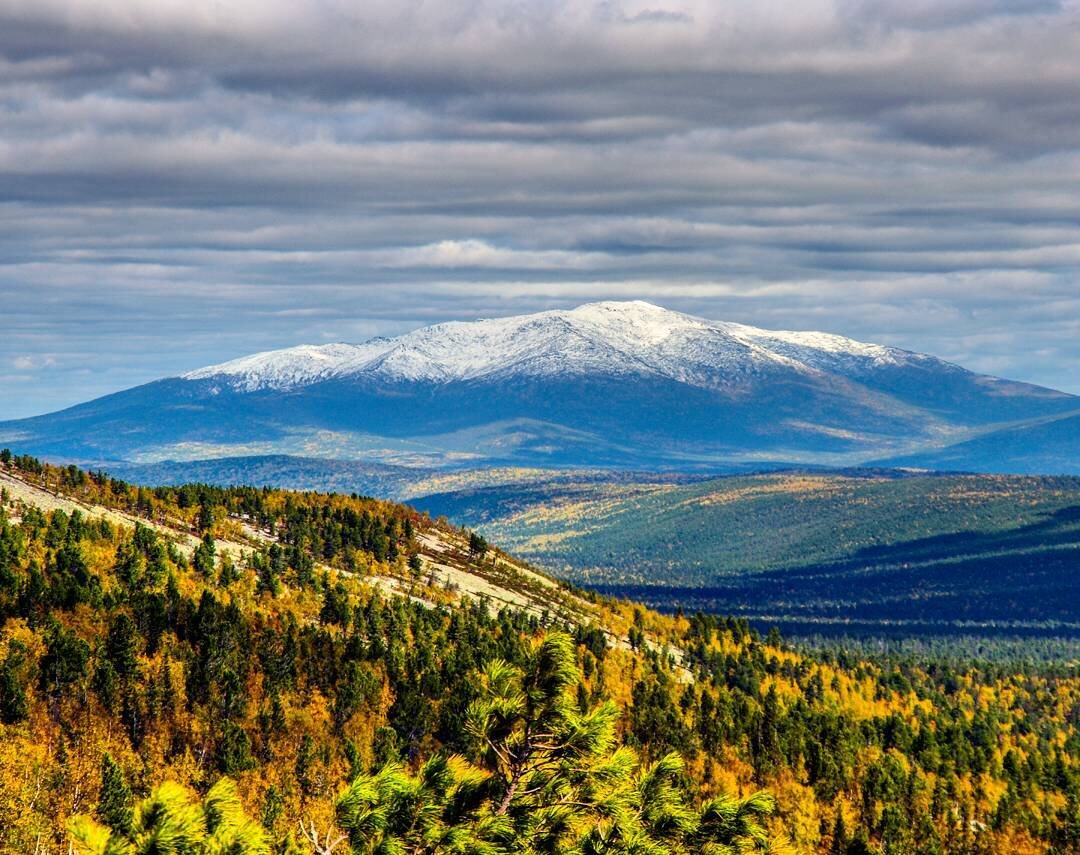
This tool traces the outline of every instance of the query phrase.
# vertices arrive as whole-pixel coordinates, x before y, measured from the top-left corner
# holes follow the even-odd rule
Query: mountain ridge
[[[773,331],[673,312],[641,301],[607,301],[571,309],[468,322],[453,321],[359,344],[304,345],[254,354],[149,383],[49,415],[0,424],[0,441],[33,453],[84,463],[177,460],[276,454],[441,467],[488,465],[638,467],[684,470],[758,463],[845,466],[906,457],[961,442],[981,433],[1080,410],[1080,398],[1059,391],[972,372],[932,356],[818,332]],[[1067,466],[1072,458],[1051,446],[1041,457]]]
[[[872,344],[829,333],[763,329],[739,323],[709,320],[661,308],[645,301],[606,301],[585,304],[576,308],[468,322],[454,321],[431,325],[393,338],[377,337],[359,344],[302,345],[252,354],[185,373],[179,379],[196,380],[233,377],[247,392],[267,388],[293,388],[328,379],[375,373],[411,380],[465,380],[532,367],[535,373],[566,371],[578,367],[573,359],[608,357],[606,362],[588,367],[615,370],[636,367],[681,380],[694,379],[679,367],[695,355],[686,348],[660,349],[678,336],[683,344],[697,344],[699,351],[711,344],[723,343],[723,352],[704,354],[713,357],[710,368],[743,368],[748,364],[777,363],[802,370],[828,370],[838,358],[867,359],[879,364],[896,364],[906,360],[930,360],[945,365],[946,361],[898,348]],[[552,332],[574,337],[593,348],[592,352],[568,349],[559,353],[544,353],[559,337]],[[693,332],[707,337],[705,342],[687,342]],[[778,353],[761,342],[776,344],[788,352]],[[498,347],[508,343],[515,345],[509,355]],[[536,356],[549,356],[549,361],[536,361]],[[726,365],[715,357],[727,357]],[[563,355],[561,363],[550,360]]]

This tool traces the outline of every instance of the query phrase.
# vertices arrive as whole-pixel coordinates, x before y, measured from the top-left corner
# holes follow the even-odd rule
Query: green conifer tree
[[[130,832],[133,818],[133,800],[131,791],[127,784],[121,769],[108,752],[102,755],[101,768],[101,784],[96,811],[97,818],[114,832],[124,836]]]
[[[830,855],[846,855],[848,847],[848,835],[843,816],[843,811],[838,806],[836,817],[833,828],[830,849]]]
[[[8,654],[0,665],[0,722],[7,724],[13,724],[26,720],[29,713],[28,701],[20,672],[21,654],[13,650]]]
[[[269,855],[271,851],[264,828],[246,816],[233,782],[223,777],[211,788],[202,802],[196,801],[184,787],[172,782],[163,783],[134,808],[130,829],[124,832],[113,830],[84,815],[74,817],[68,825],[73,851],[78,855],[218,855]]]
[[[206,530],[199,545],[194,551],[192,559],[194,568],[205,578],[212,578],[214,573],[216,553],[216,545],[211,533]]]
[[[481,672],[479,697],[469,706],[465,724],[472,741],[471,756],[434,756],[413,775],[393,761],[374,774],[356,777],[337,802],[337,817],[354,853],[398,852],[551,853],[738,853],[767,845],[760,821],[773,810],[772,798],[760,793],[743,800],[722,796],[694,808],[682,787],[683,763],[674,753],[644,766],[632,749],[616,745],[617,708],[609,701],[582,712],[574,691],[581,677],[572,640],[564,634],[549,634],[536,645],[522,668],[495,659]]]

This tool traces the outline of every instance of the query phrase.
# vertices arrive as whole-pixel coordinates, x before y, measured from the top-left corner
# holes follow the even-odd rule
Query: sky
[[[604,299],[642,299],[693,314],[775,328],[822,330],[931,353],[978,370],[1080,393],[1080,4],[1037,0],[729,0],[717,2],[586,0],[307,0],[0,0],[0,419],[35,414],[251,352],[307,342],[358,341],[445,320],[516,314]]]

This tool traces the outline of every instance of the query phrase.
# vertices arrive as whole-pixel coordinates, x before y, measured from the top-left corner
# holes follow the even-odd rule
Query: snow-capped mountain
[[[338,343],[321,346],[306,345],[256,354],[184,374],[183,380],[215,379],[239,390],[290,389],[334,378],[369,376],[390,380],[443,383],[493,377],[529,376],[649,374],[712,389],[730,389],[754,374],[778,368],[807,372],[900,364],[928,357],[828,334],[763,330],[740,324],[711,321],[667,310],[643,301],[593,303],[569,310],[470,322],[452,322],[430,326],[392,339],[378,338],[359,345]]]
[[[306,345],[256,354],[145,385],[48,416],[0,424],[0,441],[24,450],[83,461],[187,459],[252,454],[286,454],[393,462],[706,467],[769,462],[858,463],[958,442],[996,428],[1080,410],[1080,399],[1055,391],[977,374],[930,356],[817,332],[772,331],[689,316],[642,302],[600,302],[569,310],[470,322],[450,322],[360,344]]]

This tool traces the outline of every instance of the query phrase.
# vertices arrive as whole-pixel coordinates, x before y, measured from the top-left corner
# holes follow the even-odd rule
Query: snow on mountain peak
[[[200,380],[227,377],[231,386],[246,391],[268,388],[286,388],[306,384],[340,374],[346,366],[363,362],[371,357],[370,348],[344,343],[335,343],[324,345],[301,345],[279,350],[261,352],[197,370],[183,375],[185,380]]]
[[[594,302],[571,309],[467,322],[453,321],[425,327],[395,338],[375,338],[363,344],[307,345],[260,353],[184,374],[186,380],[220,379],[236,390],[292,388],[336,377],[365,376],[384,380],[446,382],[498,375],[615,374],[651,374],[716,388],[739,383],[748,376],[779,367],[805,372],[896,362],[914,354],[825,333],[770,331],[739,324],[705,320],[638,300]]]

